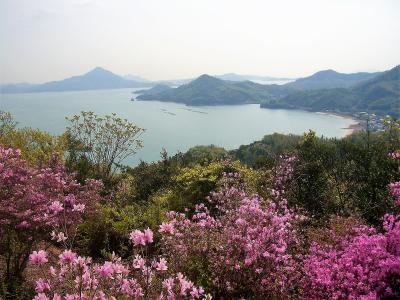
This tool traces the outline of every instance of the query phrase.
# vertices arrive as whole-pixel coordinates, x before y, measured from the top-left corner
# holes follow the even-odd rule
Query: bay
[[[149,162],[159,159],[162,148],[166,149],[170,155],[186,150],[196,145],[208,145],[213,144],[229,149],[233,149],[260,139],[266,134],[270,134],[275,132],[284,133],[302,134],[310,129],[316,131],[318,135],[329,137],[342,137],[349,133],[348,126],[354,123],[354,120],[337,116],[294,110],[281,110],[261,109],[258,104],[235,105],[229,106],[212,106],[190,107],[182,104],[153,101],[130,101],[133,89],[108,90],[13,94],[0,94],[0,110],[11,112],[21,127],[26,126],[40,129],[53,134],[60,134],[65,131],[66,122],[65,117],[74,115],[82,111],[93,111],[98,114],[107,114],[114,113],[133,122],[140,127],[147,129],[142,136],[144,148],[126,162],[131,165],[135,165],[141,160]]]

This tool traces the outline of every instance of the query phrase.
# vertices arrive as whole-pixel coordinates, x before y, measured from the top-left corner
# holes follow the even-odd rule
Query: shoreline
[[[361,120],[349,114],[344,113],[330,112],[316,112],[319,114],[329,115],[345,119],[350,120],[353,122],[347,126],[342,128],[343,129],[347,132],[346,133],[344,136],[345,137],[349,136],[354,133],[357,132],[361,131],[365,128],[364,127]]]
[[[344,128],[343,129],[347,131],[347,132],[345,136],[346,138],[354,133],[362,131],[364,129],[363,125],[359,122],[358,123],[354,123],[349,125],[348,127]]]

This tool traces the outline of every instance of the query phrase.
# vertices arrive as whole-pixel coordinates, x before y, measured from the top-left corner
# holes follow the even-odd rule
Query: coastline
[[[348,127],[344,128],[347,132],[345,136],[345,137],[349,136],[354,133],[362,131],[364,128],[364,126],[360,123],[362,122],[355,122],[357,123],[350,124]]]
[[[342,128],[342,129],[346,130],[346,132],[345,137],[349,136],[354,133],[357,132],[361,131],[365,128],[364,127],[362,123],[362,120],[358,119],[351,115],[350,114],[333,112],[316,112],[319,114],[330,115],[341,118],[349,120],[353,121],[352,122],[352,123],[346,127]]]

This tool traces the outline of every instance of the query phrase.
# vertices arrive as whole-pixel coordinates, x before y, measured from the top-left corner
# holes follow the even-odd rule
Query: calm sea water
[[[335,116],[292,110],[278,110],[262,109],[257,105],[214,106],[196,107],[189,107],[181,104],[152,101],[130,101],[132,89],[121,89],[117,90],[105,90],[49,93],[15,94],[0,94],[0,110],[10,111],[21,126],[28,126],[41,129],[54,134],[59,134],[63,132],[66,125],[65,116],[70,116],[81,111],[93,111],[99,114],[109,114],[114,112],[147,130],[142,137],[145,147],[126,163],[137,164],[139,160],[150,161],[159,160],[161,151],[163,147],[171,154],[186,150],[195,145],[208,145],[213,144],[221,146],[227,149],[233,149],[243,144],[247,144],[260,139],[266,134],[275,132],[301,134],[311,129],[315,130],[318,134],[328,137],[342,137],[349,132],[343,128],[347,127],[354,121]]]

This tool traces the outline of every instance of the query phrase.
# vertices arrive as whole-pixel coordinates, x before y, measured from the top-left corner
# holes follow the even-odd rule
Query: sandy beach
[[[341,118],[347,119],[352,121],[352,123],[347,127],[341,129],[347,130],[346,131],[346,135],[344,136],[348,136],[356,132],[360,131],[364,129],[364,127],[361,120],[357,119],[353,116],[348,114],[342,113],[344,114],[332,112],[316,112],[319,114],[330,115]]]

